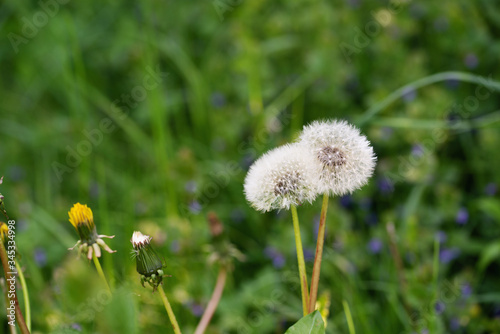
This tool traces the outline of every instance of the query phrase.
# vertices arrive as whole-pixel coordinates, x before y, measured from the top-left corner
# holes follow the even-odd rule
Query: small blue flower
[[[468,283],[465,284],[461,286],[461,290],[462,298],[466,299],[472,295],[472,290],[473,292],[471,285]]]
[[[409,88],[411,89],[407,89],[403,92],[402,99],[403,101],[407,103],[412,102],[417,96],[417,92],[415,89]]]
[[[189,301],[187,304],[192,314],[196,317],[200,317],[203,315],[204,309],[203,305],[194,301]]]
[[[170,245],[170,249],[172,252],[176,254],[177,253],[180,251],[180,244],[178,240],[173,240]]]
[[[194,200],[189,203],[189,209],[193,214],[197,214],[201,212],[202,208],[201,204],[197,201]]]
[[[286,260],[282,253],[277,250],[276,248],[269,246],[267,246],[264,250],[265,255],[270,259],[271,259],[274,267],[278,269],[279,269],[285,266]]]
[[[458,318],[455,317],[451,319],[449,324],[450,330],[455,331],[459,330],[461,326]]]
[[[191,180],[187,182],[186,183],[184,187],[185,191],[192,194],[197,192],[197,183],[193,180]]]
[[[438,231],[436,234],[436,238],[437,238],[440,244],[442,244],[446,242],[447,240],[447,234],[443,231]]]
[[[436,302],[436,303],[434,307],[437,314],[442,314],[444,312],[445,308],[446,308],[444,303],[440,301]]]
[[[455,219],[457,224],[461,225],[465,225],[467,222],[469,218],[469,214],[466,208],[462,207],[461,207],[457,213],[456,217]]]
[[[469,53],[465,56],[464,61],[464,62],[467,68],[472,69],[476,68],[478,66],[479,62],[479,61],[476,55],[472,53]]]
[[[418,144],[414,144],[412,147],[411,154],[416,157],[420,157],[424,155],[424,150],[422,146],[423,145]]]
[[[372,238],[369,242],[367,246],[368,250],[373,254],[377,254],[380,253],[383,247],[383,243],[380,239],[376,238]]]
[[[47,263],[47,255],[44,249],[39,247],[36,247],[34,250],[34,259],[36,264],[40,267],[44,267]]]
[[[352,206],[354,202],[351,196],[352,195],[345,195],[340,198],[340,203],[342,207],[346,208],[350,208]]]
[[[380,179],[379,179],[377,183],[379,189],[382,194],[386,195],[392,193],[394,190],[394,185],[392,181],[387,177],[384,178]]]
[[[226,103],[226,98],[222,93],[218,92],[214,92],[211,96],[211,103],[215,108],[219,108],[223,107]]]
[[[486,195],[490,196],[494,196],[497,192],[497,187],[495,183],[490,183],[486,185],[485,190],[484,190]]]
[[[315,250],[309,249],[310,248],[305,248],[304,251],[304,258],[306,262],[310,262],[314,261],[315,255]]]
[[[444,248],[440,250],[439,258],[442,263],[445,264],[446,264],[452,261],[457,258],[460,254],[460,250],[456,248],[446,249],[448,248]]]
[[[71,329],[73,329],[80,332],[82,331],[82,328],[80,324],[78,323],[74,323],[71,325]]]

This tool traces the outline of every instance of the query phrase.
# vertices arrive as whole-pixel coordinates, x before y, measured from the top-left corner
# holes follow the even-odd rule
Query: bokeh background
[[[329,310],[327,333],[348,333],[343,301],[349,305],[357,333],[500,333],[499,261],[500,256],[499,153],[500,135],[499,62],[500,6],[489,0],[421,1],[313,0],[287,1],[210,0],[204,1],[4,1],[0,5],[0,174],[5,176],[0,192],[5,196],[6,209],[17,222],[16,239],[30,294],[34,333],[167,333],[171,331],[159,296],[141,287],[131,254],[131,232],[138,229],[153,236],[156,247],[167,263],[165,288],[185,334],[193,332],[214,287],[218,267],[208,262],[211,237],[206,215],[213,210],[224,224],[226,236],[245,256],[245,262],[235,261],[220,304],[207,333],[282,333],[302,316],[291,216],[288,211],[260,214],[246,204],[242,184],[249,165],[265,151],[295,139],[304,124],[317,119],[343,118],[360,127],[372,143],[379,162],[369,184],[351,195],[330,200],[320,293]],[[66,215],[75,202],[88,204],[93,210],[98,232],[117,236],[107,243],[118,253],[102,255],[103,267],[116,292],[112,299],[106,293],[92,264],[68,250],[78,238]],[[320,208],[320,201],[298,208],[310,276]],[[390,247],[398,247],[401,268]],[[8,332],[4,317],[0,331]]]

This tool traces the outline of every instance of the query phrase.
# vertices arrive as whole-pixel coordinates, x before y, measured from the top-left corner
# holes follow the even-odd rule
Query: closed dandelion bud
[[[77,202],[68,213],[70,222],[75,228],[80,237],[80,239],[75,246],[69,249],[78,248],[79,253],[86,253],[89,260],[92,259],[93,253],[97,257],[101,257],[101,247],[109,253],[117,252],[110,249],[102,239],[103,238],[112,238],[115,236],[98,235],[96,229],[93,218],[93,214],[91,210],[87,205],[83,205]]]
[[[144,288],[144,282],[146,282],[153,287],[153,292],[162,283],[163,275],[163,263],[161,259],[153,248],[151,244],[152,237],[145,235],[138,231],[134,231],[131,241],[133,248],[133,254],[136,260],[136,270],[141,276],[141,283]]]
[[[370,144],[366,137],[362,135],[358,129],[344,121],[316,121],[309,125],[305,126],[298,142],[312,152],[314,156],[314,161],[320,168],[318,188],[318,193],[327,193],[331,195],[343,195],[352,192],[367,183],[368,179],[373,173],[375,167],[376,157]]]

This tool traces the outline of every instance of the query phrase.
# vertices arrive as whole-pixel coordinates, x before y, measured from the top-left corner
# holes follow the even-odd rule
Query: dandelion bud
[[[311,151],[314,156],[314,162],[318,165],[320,170],[319,177],[318,192],[333,195],[343,195],[351,192],[366,184],[368,179],[373,173],[375,166],[376,158],[370,143],[365,136],[361,135],[358,129],[344,121],[316,121],[305,127],[299,139],[299,143]]]
[[[80,237],[80,239],[74,247],[70,248],[71,250],[78,246],[79,253],[87,253],[87,258],[91,260],[94,252],[97,258],[101,256],[101,247],[109,253],[117,252],[110,249],[102,239],[103,238],[113,238],[113,236],[98,235],[96,229],[93,219],[93,214],[90,208],[85,205],[81,205],[80,203],[76,203],[68,213],[69,215],[69,220],[76,230]]]
[[[136,270],[141,276],[141,283],[144,288],[144,282],[146,282],[153,287],[153,291],[162,283],[163,275],[163,262],[157,254],[150,243],[153,238],[138,231],[134,231],[131,241],[133,248],[133,254],[136,260]]]

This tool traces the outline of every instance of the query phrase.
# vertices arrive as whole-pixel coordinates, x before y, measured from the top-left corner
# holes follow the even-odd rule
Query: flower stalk
[[[195,334],[203,334],[206,330],[209,324],[212,317],[213,316],[221,298],[224,288],[227,276],[227,270],[224,265],[219,268],[219,273],[217,278],[216,285],[209,302],[195,331]]]
[[[100,277],[104,282],[108,291],[111,292],[111,290],[107,280],[105,276],[103,271],[96,253],[94,252],[92,256],[94,264],[98,273]]]
[[[22,334],[29,334],[30,332],[27,326],[22,313],[20,309],[15,288],[12,292],[13,296],[12,300],[14,301],[15,311],[16,318],[15,319],[19,327]],[[3,242],[0,242],[0,260],[1,260],[7,282],[12,281],[10,280],[15,280],[15,276],[11,274],[11,270],[8,264],[8,259],[6,250]]]
[[[323,200],[318,231],[317,239],[317,243],[314,263],[311,281],[310,293],[309,308],[309,313],[313,312],[316,306],[317,295],[318,291],[320,275],[322,259],[323,248],[325,236],[326,222],[326,217],[328,206],[328,201],[329,197],[327,192],[323,196]]]
[[[162,286],[159,286],[158,289],[166,310],[171,323],[175,334],[182,334],[181,332],[174,313],[168,300],[166,296]]]
[[[23,298],[25,306],[26,324],[29,331],[31,331],[31,313],[29,295],[27,286],[25,278],[21,267],[19,263],[16,258],[15,263],[15,264],[23,292]]]
[[[303,308],[303,314],[304,316],[308,314],[309,297],[307,277],[303,251],[301,238],[300,233],[300,228],[299,223],[296,206],[292,205],[291,207],[293,224],[295,237],[296,248],[300,279],[302,300]]]

